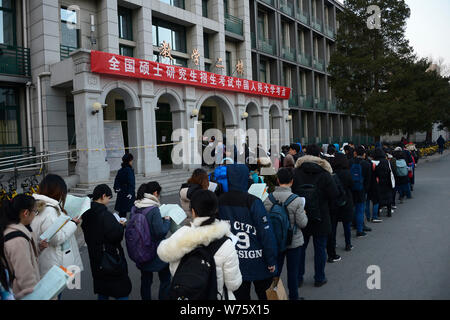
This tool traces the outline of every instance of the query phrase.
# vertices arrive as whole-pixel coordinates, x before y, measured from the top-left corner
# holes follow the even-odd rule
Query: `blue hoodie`
[[[229,192],[222,194],[219,198],[219,216],[221,220],[228,221],[231,226],[231,232],[240,239],[236,246],[240,264],[240,268],[244,281],[248,281],[263,280],[275,276],[276,272],[270,273],[267,267],[276,265],[277,257],[276,241],[263,203],[260,199],[248,193],[248,186],[249,170],[247,166],[242,164],[227,165],[227,173]]]

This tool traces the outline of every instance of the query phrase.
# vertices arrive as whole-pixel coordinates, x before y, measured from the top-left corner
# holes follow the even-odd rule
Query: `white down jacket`
[[[227,222],[216,220],[213,224],[205,226],[199,226],[209,217],[198,217],[193,220],[190,227],[185,225],[177,231],[169,238],[161,242],[157,250],[157,253],[161,260],[169,263],[171,274],[174,275],[183,256],[194,250],[198,246],[203,245],[207,246],[213,241],[221,238],[227,235],[231,235],[230,230],[230,226]],[[223,295],[224,284],[228,291],[229,300],[235,300],[233,293],[242,285],[242,276],[239,267],[239,259],[233,243],[227,239],[219,249],[214,256],[216,267],[217,278],[218,298]]]
[[[53,265],[66,267],[73,266],[78,266],[82,272],[83,266],[79,250],[79,246],[84,245],[84,238],[81,228],[76,226],[77,225],[69,220],[56,234],[49,242],[49,246],[40,253],[39,260],[39,266],[41,278],[45,275]],[[32,195],[37,201],[37,205],[39,214],[32,220],[31,227],[38,237],[46,231],[56,220],[63,213],[60,208],[58,201],[43,195],[37,194]]]

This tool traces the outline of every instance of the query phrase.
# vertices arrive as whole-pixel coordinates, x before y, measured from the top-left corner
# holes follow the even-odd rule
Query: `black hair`
[[[124,167],[130,166],[129,163],[131,161],[134,159],[133,155],[130,153],[125,153],[125,154],[122,158],[122,162],[121,166]]]
[[[55,200],[62,203],[61,207],[64,208],[66,198],[68,191],[67,184],[61,176],[53,174],[48,174],[44,178],[39,185],[39,194],[46,196]],[[63,210],[65,213],[64,209]]]
[[[357,156],[363,156],[366,152],[367,151],[363,148],[365,147],[360,146],[356,148],[356,152]]]
[[[23,194],[19,194],[11,200],[4,200],[0,209],[0,282],[5,290],[9,290],[10,287],[6,277],[5,268],[11,276],[11,271],[8,266],[4,250],[4,233],[9,224],[16,224],[20,222],[20,215],[22,211],[27,210],[33,210],[35,205],[36,201],[33,197]]]
[[[112,191],[108,185],[104,184],[100,184],[95,187],[93,191],[93,194],[89,194],[88,197],[89,197],[94,201],[101,199],[104,196],[102,195],[106,195],[108,197],[112,197]]]
[[[327,149],[327,153],[330,155],[334,155],[336,152],[336,147],[334,145],[330,144]]]
[[[331,163],[333,170],[338,169],[349,169],[349,161],[345,154],[340,153],[336,153],[335,156],[334,161],[331,162]]]
[[[406,160],[403,151],[394,151],[393,155],[397,160],[401,160],[402,159]]]
[[[306,154],[309,155],[319,157],[320,155],[320,150],[319,146],[315,144],[310,144],[312,145],[308,145],[306,149]]]
[[[381,160],[386,158],[385,152],[382,149],[378,148],[376,149],[375,150],[374,155],[374,159],[377,160]]]
[[[190,203],[190,208],[195,210],[196,216],[201,217],[209,217],[209,219],[203,222],[201,225],[202,226],[213,224],[217,216],[218,206],[218,200],[216,194],[208,190],[197,190],[192,196]]]
[[[144,194],[152,194],[157,191],[158,195],[160,194],[162,189],[158,182],[154,181],[150,181],[152,182],[145,183],[141,185],[138,189],[136,197],[136,200],[141,200],[144,198]]]
[[[292,143],[291,145],[290,143],[289,149],[293,149],[294,150],[298,153],[300,152],[300,146],[298,144],[294,143]]]
[[[293,179],[293,172],[291,168],[280,168],[278,172],[277,173],[277,177],[279,181],[280,184],[289,184]]]

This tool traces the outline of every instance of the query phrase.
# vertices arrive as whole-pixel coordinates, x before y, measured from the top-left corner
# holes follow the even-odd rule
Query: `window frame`
[[[155,36],[156,34],[156,46],[154,42],[153,44],[153,38],[152,41],[153,46],[160,47],[162,41],[159,37],[159,30],[157,30],[161,27],[162,28],[169,29],[171,32],[170,46],[173,51],[184,53],[187,53],[187,36],[186,27],[176,24],[171,24],[157,18],[153,18],[152,21],[152,32],[156,31]],[[176,38],[172,35],[177,32],[181,32],[183,40],[184,40],[182,44],[183,48],[180,48],[184,50],[185,51],[179,50],[175,50],[173,45]]]
[[[3,147],[18,147],[22,146],[22,142],[21,121],[21,117],[20,102],[18,98],[19,96],[19,89],[15,87],[4,86],[0,86],[0,91],[3,89],[9,90],[13,90],[14,92],[13,94],[15,98],[15,105],[10,105],[3,107],[0,106],[0,113],[6,112],[7,114],[8,110],[14,110],[16,113],[16,122],[17,126],[16,127],[17,130],[16,135],[18,144],[3,144],[1,139],[0,142],[0,146]],[[5,138],[7,137],[6,135],[9,131],[0,131],[1,135],[5,134]],[[5,120],[6,122],[6,116],[5,118],[4,122]]]
[[[0,43],[0,46],[12,47],[16,47],[17,45],[17,36],[16,27],[17,22],[16,13],[16,1],[12,0],[12,3],[11,8],[4,7],[0,6],[0,11],[9,13],[12,15],[12,19],[13,23],[12,22],[13,39],[13,43],[12,45],[3,43]]]
[[[70,46],[65,44],[63,44],[62,27],[63,24],[69,24],[69,22],[64,20],[63,20],[61,11],[64,10],[70,11],[67,6],[62,5],[61,7],[60,5],[60,23],[61,45],[62,46],[70,47],[75,48],[77,49],[81,47],[81,45],[80,28],[76,28],[76,40],[77,46],[75,47]],[[77,26],[80,18],[78,12],[74,11],[77,13],[76,20]]]
[[[118,23],[119,39],[134,41],[133,32],[133,13],[132,9],[126,8],[127,7],[118,6]],[[127,30],[129,27],[130,38],[125,37],[121,36],[121,16],[126,16],[130,19],[125,23],[129,24],[127,26]]]
[[[119,54],[123,56],[132,57],[134,57],[134,50],[135,48],[131,46],[120,44],[119,45]],[[131,49],[132,52],[132,56],[123,54],[122,49]]]

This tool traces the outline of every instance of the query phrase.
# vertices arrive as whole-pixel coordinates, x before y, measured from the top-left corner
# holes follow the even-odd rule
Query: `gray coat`
[[[288,210],[290,222],[293,226],[294,220],[297,227],[296,231],[293,236],[292,244],[286,248],[291,249],[301,246],[304,242],[303,235],[300,229],[305,228],[308,222],[308,219],[305,213],[304,208],[305,203],[304,198],[298,197],[291,202],[287,208]],[[290,188],[283,187],[277,186],[273,194],[274,198],[280,202],[284,203],[289,197],[289,196],[293,194]],[[264,205],[268,213],[270,211],[273,205],[269,198],[264,201]]]

